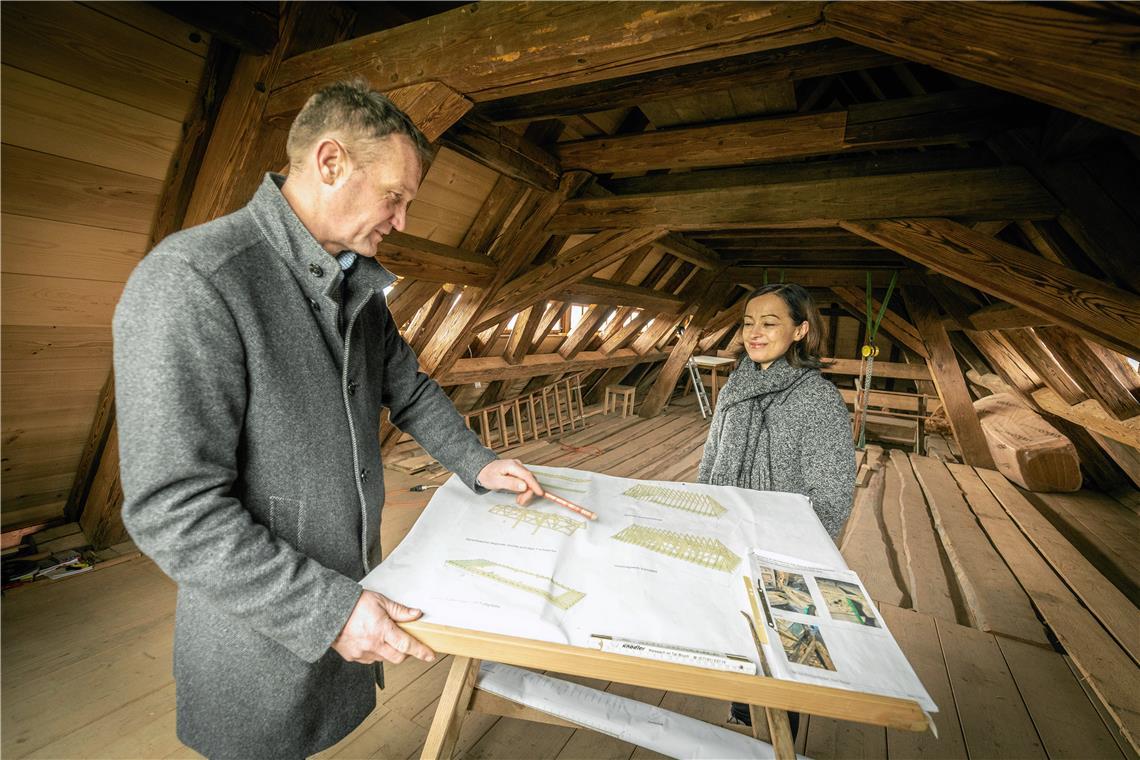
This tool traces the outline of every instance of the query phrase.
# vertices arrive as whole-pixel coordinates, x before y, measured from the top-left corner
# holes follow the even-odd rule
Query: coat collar
[[[280,190],[286,177],[275,173],[267,173],[247,208],[272,247],[285,262],[303,288],[311,297],[320,296],[334,300],[343,275],[336,259],[322,248],[297,216]],[[367,287],[380,294],[398,278],[373,258],[360,257],[352,274],[354,287]]]

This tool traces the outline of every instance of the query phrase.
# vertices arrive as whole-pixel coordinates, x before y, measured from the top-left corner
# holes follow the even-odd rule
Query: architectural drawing
[[[616,540],[640,546],[658,553],[695,564],[725,572],[732,572],[742,560],[717,539],[693,534],[681,533],[634,524],[627,527],[612,537]]]
[[[563,610],[568,610],[583,598],[586,594],[558,583],[550,577],[512,567],[504,564],[482,559],[470,559],[468,560],[446,560],[447,564],[517,589],[541,596],[555,606]]]
[[[843,621],[857,623],[871,627],[881,627],[872,612],[871,606],[862,593],[858,585],[848,582],[821,577],[817,577],[816,581],[829,613],[833,619]]]
[[[780,636],[781,644],[789,662],[802,665],[834,671],[836,668],[818,626],[808,625],[777,618],[775,622]]]
[[[557,514],[547,513],[525,507],[514,505],[501,504],[493,506],[489,509],[489,513],[515,520],[512,529],[522,524],[535,526],[533,533],[537,533],[541,529],[552,530],[569,536],[586,525],[584,521],[577,520]]]
[[[765,592],[770,608],[809,615],[816,615],[816,605],[812,598],[804,576],[800,574],[787,572],[767,567],[762,567],[762,575]]]
[[[689,491],[639,483],[625,491],[624,495],[640,500],[647,501],[671,508],[686,511],[708,517],[719,517],[728,510],[711,496]]]

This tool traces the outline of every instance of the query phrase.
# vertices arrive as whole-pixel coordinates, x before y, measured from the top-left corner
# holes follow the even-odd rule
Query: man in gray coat
[[[430,661],[435,654],[396,625],[421,614],[377,593],[363,591],[358,582],[380,559],[380,521],[384,490],[378,435],[381,409],[475,491],[517,490],[520,504],[543,491],[518,460],[499,460],[473,436],[438,385],[418,370],[418,361],[394,325],[382,291],[396,279],[373,259],[382,236],[404,227],[406,210],[420,183],[430,146],[408,117],[361,82],[331,86],[310,98],[289,132],[289,178],[268,174],[249,205],[233,214],[168,237],[141,262],[126,286],[114,318],[114,354],[125,524],[138,545],[178,584],[174,656],[178,734],[183,743],[211,757],[300,757],[333,745],[373,711],[380,661],[399,662],[409,655]]]

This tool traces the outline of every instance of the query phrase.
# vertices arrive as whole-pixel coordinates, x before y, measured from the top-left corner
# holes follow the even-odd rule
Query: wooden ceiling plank
[[[1140,297],[980,233],[950,219],[885,219],[841,223],[844,228],[862,235],[934,270],[1003,300],[1053,320],[1113,349],[1132,355],[1140,354]]]
[[[905,303],[926,348],[927,364],[965,462],[970,465],[992,469],[996,467],[955,354],[936,307],[932,296],[923,285],[908,282],[902,291]]]
[[[1113,373],[1082,337],[1064,328],[1054,326],[1034,328],[1034,332],[1066,372],[1089,397],[1100,402],[1111,416],[1119,420],[1126,420],[1140,415],[1140,405],[1131,393],[1131,388],[1125,388]]]
[[[488,100],[628,76],[833,37],[821,25],[821,3],[639,3],[589,4],[554,2],[523,5],[502,3],[469,4],[444,13],[290,58],[272,81],[270,118],[287,120],[312,92],[330,83],[361,74],[380,86],[392,88],[436,79],[476,100]]]
[[[787,82],[893,63],[896,58],[868,48],[834,40],[825,40],[798,46],[717,59],[638,75],[512,97],[481,103],[477,110],[482,115],[498,123],[544,118],[574,116],[579,113],[640,105],[645,103],[687,95],[701,95],[716,91],[779,82]]]
[[[1028,328],[1003,329],[1000,333],[1012,348],[1026,361],[1031,365],[1044,384],[1060,396],[1067,404],[1074,405],[1087,400],[1088,396],[1082,388],[1066,373],[1064,369],[1045,348],[1032,329]]]
[[[995,168],[847,178],[687,192],[577,199],[564,204],[550,223],[551,231],[566,233],[588,232],[602,229],[665,226],[674,231],[740,228],[784,228],[836,226],[847,220],[918,216],[948,216],[967,219],[991,218],[995,215],[1026,219],[1047,218],[1058,212],[1056,201],[1023,169],[1015,167]]]
[[[438,143],[502,174],[543,190],[552,191],[556,189],[561,172],[559,161],[545,149],[511,129],[499,126],[479,117],[468,116],[453,125],[439,137]]]
[[[844,39],[1067,110],[1140,135],[1140,116],[1133,104],[1140,101],[1140,79],[1136,75],[1138,56],[1136,42],[1140,27],[1136,17],[1100,7],[1053,4],[874,2],[876,3],[830,3],[824,12],[830,29]]]
[[[1008,97],[986,90],[968,89],[875,103],[853,105],[847,110],[782,116],[672,129],[660,129],[633,135],[612,136],[560,143],[556,149],[563,166],[601,173],[722,166],[850,152],[951,144],[979,140],[1024,121],[1033,112],[1022,105],[1011,104]]]

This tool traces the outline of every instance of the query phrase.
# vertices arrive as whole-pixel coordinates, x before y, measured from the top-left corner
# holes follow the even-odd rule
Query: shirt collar
[[[286,177],[275,173],[267,173],[247,208],[261,231],[275,251],[280,255],[306,291],[334,299],[344,266],[340,258],[346,254],[352,257],[348,266],[359,263],[353,274],[354,287],[369,287],[378,294],[398,279],[372,257],[358,257],[354,252],[344,252],[335,258],[323,249],[297,216],[280,190]]]

